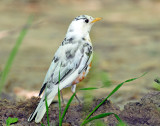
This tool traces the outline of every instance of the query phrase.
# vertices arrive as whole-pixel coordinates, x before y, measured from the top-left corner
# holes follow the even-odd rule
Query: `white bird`
[[[35,117],[35,123],[39,123],[43,117],[46,111],[45,100],[45,95],[47,99],[48,107],[58,92],[58,84],[61,91],[64,88],[72,86],[71,87],[71,91],[74,93],[76,89],[76,84],[83,80],[84,78],[88,73],[91,66],[91,63],[93,55],[93,49],[89,34],[92,26],[95,22],[101,20],[101,18],[94,18],[90,16],[86,15],[81,15],[77,17],[71,22],[64,40],[56,52],[46,75],[42,86],[39,95],[40,96],[45,89],[45,92],[42,97],[37,107],[33,113],[32,113],[28,119],[28,121],[32,121]],[[59,71],[60,73],[60,84],[59,81]],[[77,95],[76,98],[78,99]]]

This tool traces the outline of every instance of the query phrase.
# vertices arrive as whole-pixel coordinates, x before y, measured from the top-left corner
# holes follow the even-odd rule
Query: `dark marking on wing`
[[[73,43],[74,37],[70,37],[72,38],[67,39],[65,43],[65,44],[72,43]]]
[[[78,68],[81,62],[84,55],[82,55],[80,60],[79,64],[76,65],[76,70]]]
[[[75,53],[71,54],[71,50],[69,50],[65,52],[67,60],[68,59],[70,59],[74,57],[75,55]]]
[[[84,52],[84,48],[83,48],[80,50],[83,55]]]
[[[71,29],[70,28],[69,32],[73,32],[75,30]]]
[[[85,69],[87,69],[88,65],[87,65],[89,60],[92,53],[92,46],[89,45],[91,44],[86,43],[83,45],[83,49],[86,48],[87,48],[87,51],[85,53],[88,57],[88,58],[85,64],[83,69],[77,73],[79,73],[79,74]]]
[[[88,64],[85,68],[85,72],[87,70],[88,66]]]
[[[46,86],[47,82],[46,82],[41,89],[39,95],[40,96],[44,90]]]
[[[92,52],[91,48],[88,48],[88,52],[85,52],[88,57],[91,57],[89,56],[93,53]]]
[[[55,64],[59,59],[59,58],[54,56],[53,60],[51,61],[54,61]]]
[[[63,46],[64,44],[64,40],[61,45]]]
[[[74,36],[73,36],[69,38],[65,38],[65,39],[62,43],[62,45],[67,44],[73,44],[74,42]]]
[[[65,44],[66,38],[65,38],[62,43],[61,45],[63,46]]]
[[[60,81],[62,81],[72,70],[73,69],[69,69],[65,74],[64,76],[60,78]],[[55,84],[56,86],[59,82],[59,79]]]
[[[35,111],[33,112],[32,113],[29,118],[28,121],[29,119],[29,123],[30,122],[35,119],[35,118],[37,114],[38,113],[36,113],[33,118],[33,115]]]
[[[54,83],[53,77],[54,75],[54,71],[51,75],[51,82]]]
[[[85,52],[88,57],[89,55],[89,58],[92,53],[92,46],[91,46],[87,43],[86,43],[82,46],[85,48],[86,46],[88,50],[89,51]]]
[[[87,64],[89,60],[89,57],[85,64],[83,69],[77,73],[79,74],[87,67],[89,66]]]
[[[74,38],[72,37],[66,40],[70,42],[73,41]]]

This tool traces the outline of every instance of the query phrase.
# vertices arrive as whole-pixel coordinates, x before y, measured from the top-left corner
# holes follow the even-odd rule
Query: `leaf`
[[[91,87],[87,88],[82,88],[78,90],[91,90],[100,89],[95,87],[94,87]]]
[[[117,86],[113,89],[115,90],[112,90],[112,92],[99,104],[94,108],[92,112],[91,111],[87,117],[86,117],[82,123],[82,126],[86,120],[100,107],[104,102],[118,90],[123,84],[137,79],[145,75],[147,73],[145,73],[139,77],[130,79],[125,81],[121,83]]]
[[[49,112],[48,108],[47,97],[45,95],[45,103],[46,107],[47,119],[48,126],[50,126],[49,119]]]
[[[30,26],[32,20],[31,16],[28,20],[28,21],[25,27],[22,29],[18,38],[15,45],[12,50],[6,64],[1,76],[0,81],[0,92],[1,92],[3,88],[9,72],[12,65],[13,61],[14,60],[20,46],[28,30],[29,25]]]
[[[95,120],[96,119],[104,118],[104,117],[114,114],[112,113],[103,113],[101,114],[100,114],[89,119],[83,122],[81,125],[84,125],[91,121]]]
[[[10,126],[10,124],[18,122],[18,118],[14,118],[8,117],[6,121],[6,125],[9,126]]]

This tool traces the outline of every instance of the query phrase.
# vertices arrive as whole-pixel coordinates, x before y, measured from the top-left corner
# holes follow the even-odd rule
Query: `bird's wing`
[[[47,84],[49,79],[53,74],[56,67],[58,66],[59,62],[58,62],[60,59],[59,55],[61,48],[59,47],[55,54],[55,55],[51,63],[46,75],[42,85],[41,89],[39,93],[39,97],[41,95],[45,88]]]
[[[61,83],[63,81],[76,70],[78,69],[78,74],[80,74],[84,68],[85,69],[88,65],[88,63],[90,60],[92,52],[92,45],[87,42],[84,42],[80,44],[78,43],[68,43],[64,45],[61,45],[55,54],[55,55],[48,71],[44,80],[44,82],[40,91],[39,96],[41,95],[43,91],[46,87],[46,84],[48,88],[49,88],[47,92],[49,93],[52,86],[57,85],[59,82],[59,71],[60,73],[60,79]],[[66,86],[69,86],[67,83]]]

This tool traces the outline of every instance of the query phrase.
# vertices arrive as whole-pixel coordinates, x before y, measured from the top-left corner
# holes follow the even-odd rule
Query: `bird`
[[[46,97],[48,105],[49,106],[58,92],[58,86],[60,91],[64,88],[71,87],[72,94],[73,93],[75,93],[76,89],[76,84],[77,84],[85,78],[89,71],[91,67],[93,55],[93,48],[89,34],[92,26],[96,22],[102,19],[103,18],[97,17],[99,18],[94,18],[91,16],[85,15],[81,15],[74,18],[74,19],[69,26],[65,37],[61,44],[55,53],[53,59],[46,75],[44,81],[40,90],[39,96],[43,95],[37,107],[33,113],[29,116],[28,120],[30,123],[33,119],[37,123],[41,122],[42,119],[46,111],[45,100]],[[75,96],[78,100],[79,102],[79,100],[76,94]]]

